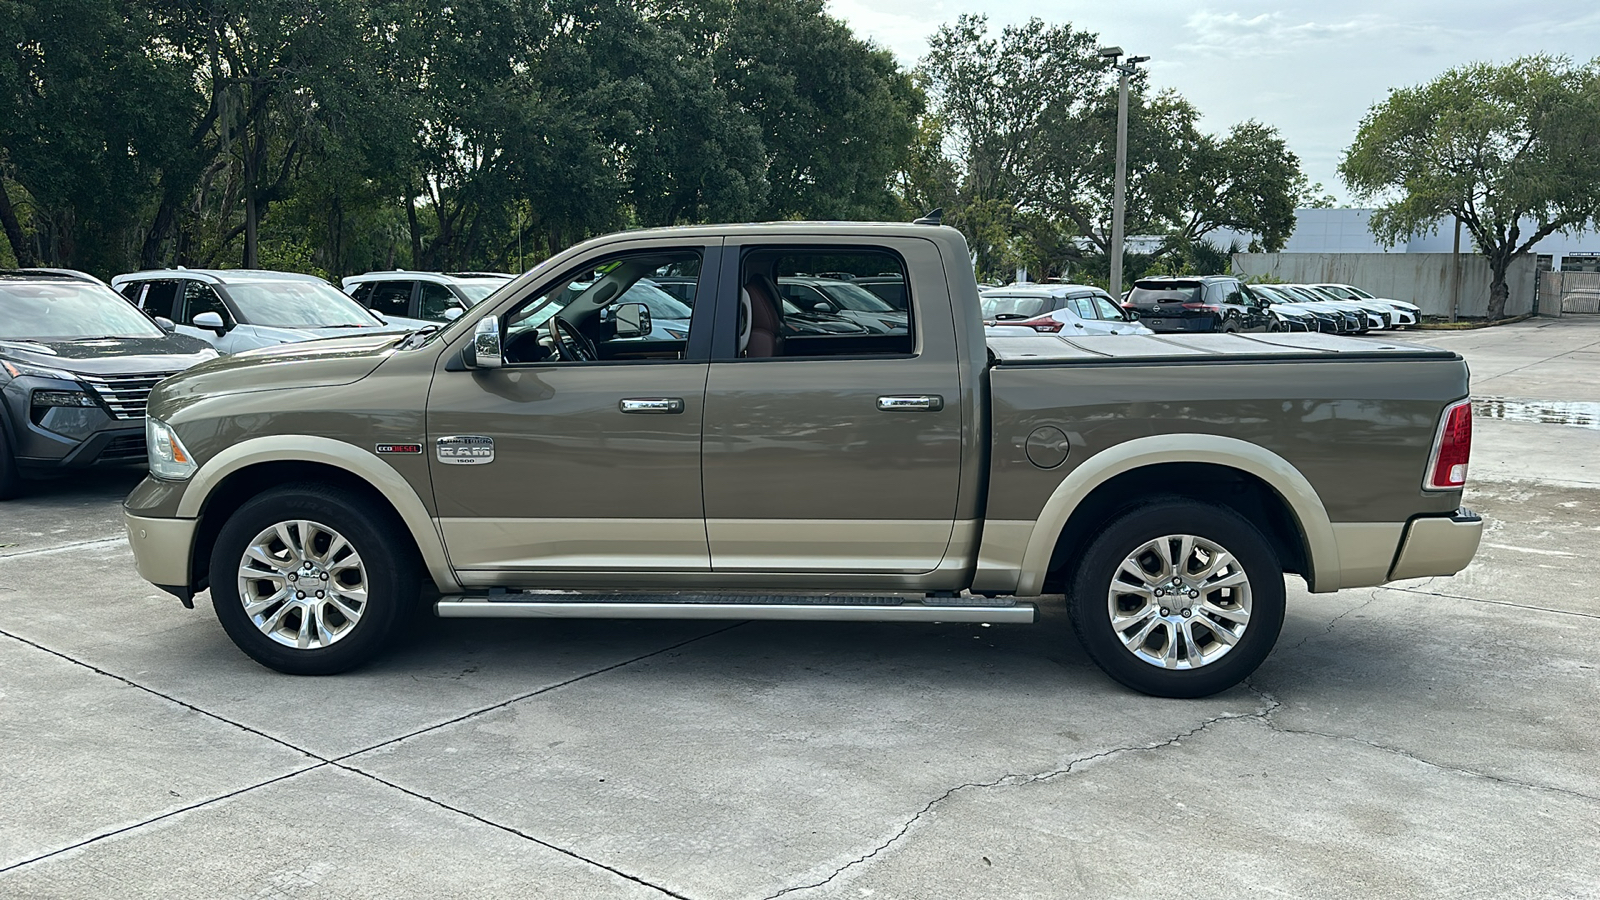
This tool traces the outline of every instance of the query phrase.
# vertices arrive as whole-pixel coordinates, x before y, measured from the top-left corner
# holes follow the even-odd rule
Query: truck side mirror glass
[[[612,308],[612,318],[615,324],[615,338],[620,339],[645,337],[652,331],[651,315],[647,307],[641,303],[621,303]]]
[[[227,327],[220,314],[213,311],[206,311],[194,316],[192,323],[195,327],[208,329],[220,336],[226,333]]]
[[[471,368],[501,368],[504,364],[501,345],[501,334],[498,316],[488,316],[477,323],[472,341],[463,357],[463,361]]]

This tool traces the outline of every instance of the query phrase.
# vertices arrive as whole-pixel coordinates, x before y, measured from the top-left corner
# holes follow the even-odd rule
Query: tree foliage
[[[1383,203],[1370,221],[1375,235],[1389,243],[1437,229],[1441,218],[1457,216],[1492,269],[1489,318],[1503,317],[1507,297],[1506,268],[1541,239],[1557,231],[1582,227],[1600,215],[1600,59],[1581,67],[1564,58],[1531,55],[1505,65],[1475,64],[1452,69],[1426,85],[1396,89],[1369,111],[1339,167],[1341,175],[1356,195]]]

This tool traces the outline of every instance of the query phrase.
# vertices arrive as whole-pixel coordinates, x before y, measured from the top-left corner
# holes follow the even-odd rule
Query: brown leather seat
[[[753,275],[747,281],[741,293],[739,342],[740,356],[748,358],[762,358],[783,356],[782,322],[777,287],[770,277],[763,275]]]

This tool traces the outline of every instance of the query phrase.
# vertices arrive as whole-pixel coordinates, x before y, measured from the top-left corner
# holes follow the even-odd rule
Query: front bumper
[[[1421,577],[1454,575],[1468,565],[1478,549],[1483,529],[1483,520],[1473,511],[1463,508],[1446,517],[1418,517],[1409,522],[1395,562],[1389,573],[1389,581]]]
[[[146,518],[132,515],[124,511],[124,519],[135,561],[136,569],[141,577],[188,603],[193,593],[191,586],[191,560],[198,520],[179,518]]]

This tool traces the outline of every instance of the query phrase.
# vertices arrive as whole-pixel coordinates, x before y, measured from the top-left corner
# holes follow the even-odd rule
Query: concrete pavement
[[[1200,702],[1147,699],[1109,682],[1082,654],[1056,604],[1033,626],[433,621],[375,666],[332,679],[288,679],[255,666],[226,640],[204,600],[191,613],[135,576],[114,508],[132,482],[114,475],[49,486],[0,508],[0,897],[460,897],[903,898],[1114,896],[1167,897],[1600,897],[1599,701],[1600,489],[1593,429],[1479,417],[1468,501],[1489,523],[1480,557],[1461,575],[1313,597],[1291,578],[1290,611],[1278,649],[1245,687]],[[1600,320],[1533,321],[1503,328],[1415,337],[1462,351],[1473,365],[1476,392],[1506,398],[1593,402]]]

